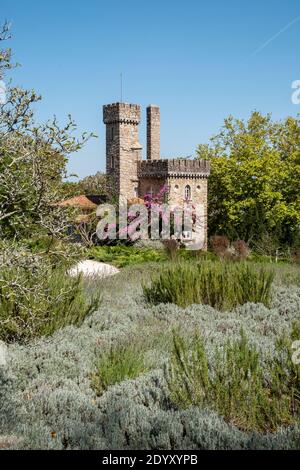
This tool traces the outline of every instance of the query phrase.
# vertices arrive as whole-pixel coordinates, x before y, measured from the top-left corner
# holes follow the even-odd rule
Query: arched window
[[[185,187],[184,196],[185,200],[191,200],[191,189],[190,185],[186,185]]]

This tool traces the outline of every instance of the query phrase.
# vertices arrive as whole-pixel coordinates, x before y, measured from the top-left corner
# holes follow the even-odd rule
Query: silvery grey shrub
[[[103,301],[98,311],[89,317],[80,328],[70,326],[58,331],[50,338],[37,340],[27,345],[13,344],[9,346],[9,361],[7,367],[0,370],[0,436],[8,432],[20,439],[14,447],[28,449],[262,449],[300,448],[298,426],[280,429],[274,434],[246,433],[229,424],[209,409],[176,410],[170,404],[164,376],[164,369],[168,356],[168,342],[155,344],[149,350],[149,359],[154,361],[156,368],[134,380],[124,381],[109,388],[102,396],[98,397],[90,386],[90,377],[100,353],[106,350],[110,345],[133,337],[149,343],[150,337],[163,331],[167,338],[176,327],[187,336],[198,330],[204,338],[209,357],[212,361],[215,347],[223,347],[227,338],[239,338],[241,327],[252,344],[257,347],[263,360],[275,354],[274,340],[282,333],[290,331],[293,322],[299,318],[300,304],[300,287],[275,285],[272,308],[268,309],[262,305],[247,304],[231,312],[219,312],[209,306],[193,305],[185,309],[172,305],[159,305],[151,308],[143,302],[140,281],[148,275],[138,267],[124,269],[120,275],[88,286],[89,289],[102,289]]]

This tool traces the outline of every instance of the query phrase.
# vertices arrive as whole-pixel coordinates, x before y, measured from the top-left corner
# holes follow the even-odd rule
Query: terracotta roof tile
[[[86,209],[94,210],[103,200],[101,202],[101,197],[99,196],[90,196],[81,195],[73,197],[72,198],[57,202],[55,205],[59,207],[72,207]]]

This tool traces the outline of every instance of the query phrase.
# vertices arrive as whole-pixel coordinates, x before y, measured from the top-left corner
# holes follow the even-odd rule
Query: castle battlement
[[[118,102],[113,104],[103,105],[103,120],[105,124],[115,124],[119,123],[132,124],[139,124],[141,119],[141,110],[140,105],[125,103]]]
[[[143,199],[146,194],[158,195],[163,187],[167,188],[167,200],[170,205],[182,206],[188,201],[201,205],[204,210],[204,228],[207,232],[207,197],[208,177],[210,173],[210,162],[205,160],[194,160],[179,158],[160,159],[160,108],[155,105],[149,105],[146,112],[147,120],[147,150],[146,154],[147,160],[142,160],[142,150],[139,140],[139,125],[141,117],[141,106],[134,104],[116,102],[103,106],[103,120],[106,126],[106,171],[111,192],[118,197],[124,197],[128,200],[135,198]]]
[[[176,177],[207,178],[210,172],[210,165],[209,161],[205,160],[197,160],[177,159],[173,158],[173,159],[150,160],[138,162],[138,177],[153,177],[164,178],[168,176]]]

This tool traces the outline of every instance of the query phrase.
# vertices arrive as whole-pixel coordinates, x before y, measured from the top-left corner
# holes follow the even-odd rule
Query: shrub
[[[293,255],[293,259],[295,263],[300,264],[300,248],[298,248],[294,251]]]
[[[30,264],[30,259],[18,266],[14,264],[4,266],[0,271],[0,338],[6,342],[19,341],[26,341],[38,336],[49,336],[56,330],[69,324],[80,325],[88,314],[96,309],[99,303],[99,296],[93,296],[90,300],[86,299],[81,278],[69,278],[63,268],[54,269],[46,262],[33,256]]]
[[[0,436],[4,430],[5,434],[6,433],[11,431],[13,427],[13,423],[18,419],[17,415],[19,410],[20,404],[18,406],[16,398],[12,398],[14,389],[13,379],[3,366],[0,366]]]
[[[134,248],[145,249],[152,249],[162,251],[163,249],[163,245],[161,240],[159,239],[150,239],[152,238],[146,239],[141,238],[134,242]]]
[[[178,241],[173,239],[164,241],[154,240],[140,240],[132,246],[119,245],[113,246],[96,246],[91,248],[86,251],[87,255],[90,259],[94,259],[98,261],[112,264],[119,268],[149,262],[165,262],[169,259],[173,260],[177,259],[184,260],[194,260],[196,256],[200,259],[217,259],[215,255],[211,253],[200,251],[188,250],[184,248],[180,248]]]
[[[172,239],[163,240],[163,245],[168,257],[173,261],[178,257],[178,252],[180,244],[179,243],[176,239],[174,239],[170,238]]]
[[[300,270],[298,266],[296,265],[291,265],[285,264],[287,265],[281,265],[278,270],[278,267],[276,270],[276,280],[277,284],[282,284],[288,286],[294,285],[300,287]]]
[[[293,358],[293,353],[295,352],[292,346],[293,342],[300,340],[300,322],[298,321],[293,323],[291,332],[289,335],[285,333],[285,334],[279,336],[276,341],[276,349],[279,353],[274,358],[272,370],[272,380],[271,384],[272,388],[272,393],[274,394],[283,401],[288,397],[290,410],[291,412],[300,414],[300,363],[297,364]]]
[[[227,421],[244,430],[274,431],[280,426],[290,424],[297,421],[298,417],[295,406],[295,396],[299,399],[300,384],[299,377],[299,366],[288,366],[285,377],[286,381],[282,382],[283,376],[282,369],[270,362],[268,366],[267,374],[271,377],[269,381],[265,380],[265,371],[259,360],[259,355],[256,349],[250,346],[243,332],[238,342],[227,342],[222,352],[215,350],[213,365],[210,365],[202,338],[197,335],[193,338],[191,344],[178,335],[174,333],[174,344],[168,381],[171,398],[174,404],[180,408],[187,408],[191,406],[201,406],[205,405],[214,410]],[[298,371],[297,381],[295,384],[295,367]]]
[[[240,339],[240,328],[244,330],[246,336],[259,353],[259,359],[264,366],[267,357],[272,353],[272,362],[277,355],[274,345],[276,338],[287,330],[292,322],[299,318],[300,298],[300,289],[295,286],[276,285],[271,311],[260,304],[247,304],[233,311],[223,314],[206,305],[192,305],[184,311],[176,305],[160,305],[155,307],[141,304],[140,278],[147,280],[157,269],[157,264],[126,267],[119,275],[101,282],[103,300],[98,310],[78,328],[70,327],[57,331],[55,335],[22,345],[17,344],[9,345],[7,367],[12,383],[3,396],[0,371],[0,434],[19,436],[21,440],[17,447],[27,449],[168,449],[283,449],[300,448],[299,427],[293,425],[281,428],[276,433],[259,433],[255,431],[242,431],[214,411],[204,406],[176,409],[170,402],[170,396],[162,368],[172,348],[172,336],[158,344],[151,343],[155,332],[166,332],[179,327],[185,336],[192,335],[196,331],[204,332],[203,338],[210,369],[213,370],[214,350],[222,351],[227,341],[234,343]],[[145,361],[153,370],[109,387],[107,391],[98,398],[90,388],[91,376],[99,359],[99,351],[109,352],[110,345],[132,341],[132,336],[147,349]],[[278,265],[276,271],[289,269],[296,270],[296,266]],[[266,384],[269,379],[269,367],[264,367]],[[19,412],[14,417],[14,410]]]
[[[138,248],[127,246],[123,246],[101,246],[94,247],[88,250],[88,254],[89,258],[102,262],[110,263],[119,268],[124,267],[130,265],[148,262],[156,262],[166,260],[166,256],[162,250],[143,248]]]
[[[182,307],[196,303],[207,304],[220,310],[232,309],[247,302],[262,303],[268,307],[270,304],[271,288],[274,274],[271,270],[256,266],[246,264],[218,263],[203,262],[196,265],[191,263],[177,264],[173,267],[169,267],[161,271],[159,276],[153,278],[150,286],[143,285],[144,295],[147,301],[153,304],[166,303],[174,303]]]
[[[244,260],[249,256],[250,252],[250,250],[248,244],[243,240],[238,240],[233,243],[234,253],[235,257],[239,260]]]
[[[0,263],[2,267],[9,266],[30,266],[32,267],[37,266],[41,263],[47,264],[50,268],[63,268],[67,269],[84,257],[84,249],[78,244],[70,243],[65,240],[56,239],[49,236],[47,237],[40,236],[40,237],[33,236],[32,238],[27,240],[25,239],[20,242],[16,242],[9,240],[0,240]]]
[[[102,354],[96,365],[96,371],[91,378],[91,385],[97,395],[102,395],[110,386],[128,379],[133,379],[147,370],[147,366],[145,364],[145,352],[140,343],[130,342],[111,346],[108,352]]]
[[[258,240],[253,243],[253,247],[257,255],[268,257],[272,260],[273,257],[276,258],[279,250],[280,248],[280,244],[276,235],[270,233],[264,232]]]
[[[227,236],[223,236],[215,235],[210,238],[210,244],[213,252],[221,259],[222,259],[226,256],[227,250],[228,250],[230,246],[230,242]]]

